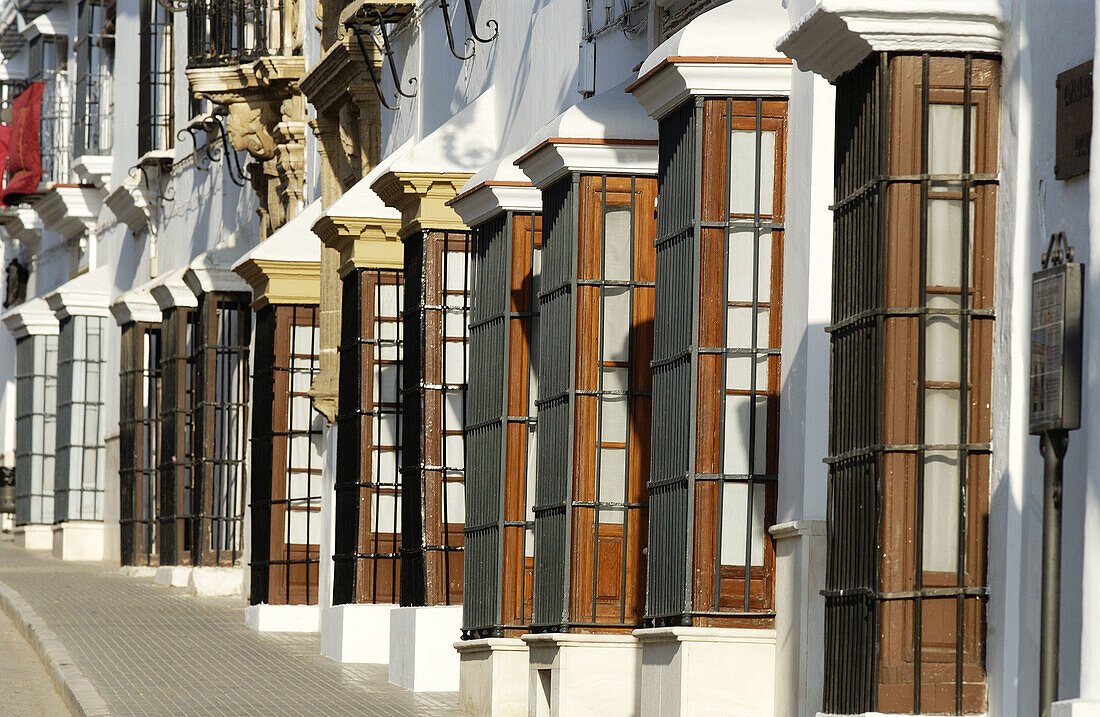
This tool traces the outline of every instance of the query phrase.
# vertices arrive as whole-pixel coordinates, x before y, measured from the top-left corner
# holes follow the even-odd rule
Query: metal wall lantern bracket
[[[448,38],[448,43],[451,54],[462,62],[475,56],[477,43],[487,44],[495,41],[499,34],[499,25],[495,19],[491,19],[486,22],[486,26],[494,32],[490,37],[484,38],[477,33],[474,22],[474,15],[470,0],[464,0],[468,27],[470,35],[463,44],[464,48],[469,45],[469,53],[461,56],[455,49],[453,31],[451,25],[451,19],[448,0],[439,0],[439,4],[444,16],[444,24]]]
[[[243,188],[249,178],[249,174],[241,165],[236,152],[232,149],[225,124],[221,115],[226,114],[223,107],[221,114],[213,113],[197,118],[177,133],[177,138],[182,141],[185,133],[190,135],[195,148],[194,152],[195,166],[199,171],[208,172],[212,164],[221,160],[224,146],[226,159],[225,164],[229,177],[236,186]],[[223,146],[213,146],[209,139],[200,148],[196,133],[203,130],[208,136],[212,133],[221,138]]]
[[[416,97],[418,80],[416,77],[409,78],[408,83],[412,88],[410,92],[403,91],[400,75],[397,69],[388,32],[386,28],[387,18],[374,6],[360,5],[352,15],[343,21],[344,27],[353,33],[366,66],[366,70],[382,106],[391,111],[396,111],[399,107],[399,102],[391,105],[386,99],[379,79],[375,73],[373,61],[363,42],[363,35],[369,35],[375,41],[371,26],[377,26],[382,40],[382,51],[395,87],[394,98],[404,97],[409,98]]]

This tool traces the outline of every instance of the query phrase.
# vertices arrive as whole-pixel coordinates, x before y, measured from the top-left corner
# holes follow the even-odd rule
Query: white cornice
[[[33,206],[46,229],[60,234],[68,240],[74,240],[95,229],[99,216],[105,194],[103,190],[90,185],[56,184],[49,187],[41,199],[37,200]]]
[[[181,268],[161,275],[150,288],[150,294],[156,302],[161,311],[165,311],[176,308],[197,308],[198,304],[197,297],[185,283],[182,277],[187,268]]]
[[[130,290],[120,295],[110,306],[110,310],[116,321],[121,326],[134,322],[157,323],[161,322],[162,316],[161,310],[151,293],[149,285],[145,285]]]
[[[994,0],[914,0],[887,2],[880,0],[820,0],[776,45],[777,49],[793,59],[801,70],[815,72],[832,82],[855,67],[871,52],[924,51],[942,53],[974,52],[1000,54],[1003,34],[1003,21],[999,3]]]
[[[536,188],[544,189],[555,181],[572,172],[594,174],[656,175],[658,166],[658,150],[656,141],[639,141],[619,142],[613,139],[605,140],[595,143],[566,139],[552,138],[517,160],[516,165],[528,176]]]
[[[109,316],[110,296],[109,278],[105,267],[101,267],[67,282],[46,296],[45,299],[50,309],[54,311],[59,321],[74,316]]]
[[[659,119],[678,107],[692,96],[714,97],[785,97],[790,95],[792,67],[789,61],[777,61],[773,58],[670,57],[627,88],[653,119]]]
[[[251,287],[242,278],[232,271],[232,266],[243,252],[234,246],[205,252],[192,261],[182,277],[185,284],[196,296],[212,292],[240,292],[251,293]]]
[[[528,182],[520,183],[486,181],[464,192],[449,203],[466,225],[473,227],[482,223],[499,213],[507,211],[526,212],[542,212],[541,192]]]
[[[29,300],[9,310],[0,319],[17,340],[32,335],[56,335],[59,330],[59,321],[44,299],[39,298]]]

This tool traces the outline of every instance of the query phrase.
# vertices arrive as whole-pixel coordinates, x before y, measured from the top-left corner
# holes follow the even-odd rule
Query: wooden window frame
[[[885,712],[974,714],[987,709],[984,658],[992,388],[999,96],[999,60],[994,56],[922,54],[875,55],[838,83],[838,144],[847,156],[867,158],[862,170],[838,159],[831,408],[829,531],[830,540],[826,600],[826,710],[844,712],[876,709]],[[930,451],[957,456],[956,570],[952,573],[923,570],[925,463]],[[973,236],[972,251],[959,251],[959,275],[971,283],[966,292],[928,285],[930,203],[942,183],[958,185],[957,200],[967,199],[968,210],[959,212],[960,236]],[[962,112],[961,174],[930,175],[929,108],[938,104],[972,106],[972,112]],[[927,328],[936,318],[954,320],[958,326],[960,383],[938,385],[926,379]],[[925,388],[959,391],[959,421],[954,442],[940,445],[926,442]],[[854,400],[877,406],[881,421],[855,426]],[[959,310],[931,306],[929,296],[955,295],[962,299]],[[861,245],[855,232],[869,225],[859,212],[873,212],[873,227]],[[874,497],[859,516],[851,507]],[[861,149],[855,137],[862,131],[865,143],[878,145]],[[862,352],[852,349],[857,340],[865,343]]]
[[[156,535],[158,466],[161,436],[159,427],[161,383],[160,362],[160,323],[130,322],[121,327],[120,379],[120,467],[120,517],[121,561],[123,565],[155,566],[159,564]]]
[[[172,149],[174,143],[174,36],[173,32],[174,16],[166,7],[156,0],[140,0],[140,55],[139,80],[138,157],[142,156],[151,151]]]
[[[158,551],[161,565],[190,565],[192,533],[191,498],[195,470],[193,439],[195,399],[195,376],[193,355],[196,309],[188,307],[173,307],[164,310],[162,315],[161,392],[159,479],[157,514]]]

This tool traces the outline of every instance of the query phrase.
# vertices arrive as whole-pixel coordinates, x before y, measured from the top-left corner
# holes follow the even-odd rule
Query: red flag
[[[9,168],[10,178],[3,190],[3,201],[9,205],[18,203],[26,196],[35,192],[42,177],[39,134],[40,126],[41,105],[44,82],[34,82],[17,96],[13,102],[12,121],[9,144]]]
[[[0,197],[3,193],[3,182],[6,170],[9,151],[10,125],[4,124],[0,124]],[[0,207],[6,206],[1,200]]]

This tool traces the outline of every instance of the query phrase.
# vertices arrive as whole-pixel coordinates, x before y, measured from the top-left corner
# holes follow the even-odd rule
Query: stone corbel
[[[398,172],[391,171],[381,176],[371,187],[385,204],[401,212],[402,217],[399,235],[402,239],[420,230],[469,231],[467,227],[452,207],[447,206],[447,202],[456,197],[472,174],[466,173]]]

